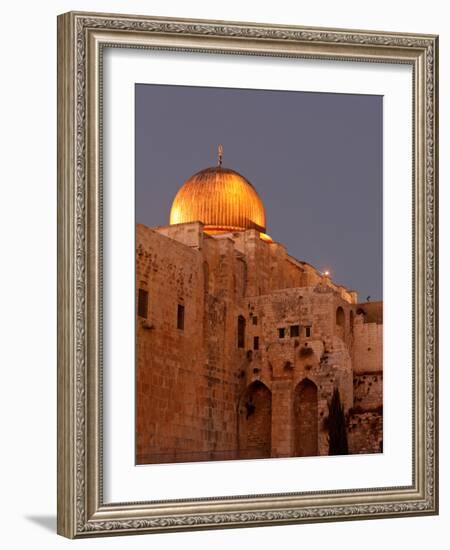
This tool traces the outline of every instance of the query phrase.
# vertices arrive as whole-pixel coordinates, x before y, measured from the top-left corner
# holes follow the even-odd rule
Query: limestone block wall
[[[267,386],[259,381],[254,381],[247,389],[241,399],[239,406],[239,421],[238,428],[239,432],[238,443],[238,457],[243,459],[256,458],[265,458],[271,456],[272,436],[272,393]]]
[[[353,381],[354,407],[359,409],[372,410],[379,408],[383,406],[383,376],[381,372],[373,372],[371,373],[355,375]]]
[[[248,270],[247,290],[246,295],[250,297],[266,294],[279,290],[295,288],[314,287],[323,282],[346,303],[356,303],[356,293],[334,283],[330,278],[323,275],[315,268],[309,264],[298,260],[289,255],[284,245],[276,242],[269,242],[262,240],[255,229],[226,235],[221,235],[220,239],[230,238],[234,241],[236,250],[244,255]]]
[[[296,387],[294,394],[293,409],[294,426],[293,435],[293,448],[295,456],[314,456],[318,454],[318,432],[319,428],[318,415],[318,388],[310,379],[306,378]]]
[[[379,306],[373,307],[369,315],[355,316],[356,294],[337,286],[308,264],[292,259],[281,244],[263,241],[255,230],[212,237],[204,233],[200,222],[153,229],[137,225],[136,300],[140,288],[149,292],[147,318],[137,317],[137,421],[137,463],[299,456],[328,454],[328,435],[325,427],[328,407],[334,388],[338,388],[345,411],[349,417],[352,449],[375,449],[381,434],[376,408],[382,403],[382,331],[379,323]],[[180,304],[184,309],[184,326],[179,328],[177,313]],[[359,369],[354,378],[355,360]]]
[[[203,249],[187,246],[143,226],[137,226],[136,293],[141,288],[149,292],[148,312],[147,319],[137,318],[137,377],[136,395],[137,405],[137,463],[206,460],[220,458],[234,458],[237,446],[237,416],[236,407],[240,385],[235,370],[229,368],[230,361],[227,354],[235,353],[235,333],[234,312],[227,311],[226,300],[232,300],[233,285],[231,255],[232,249],[221,243],[215,257],[211,252],[212,270],[205,270]],[[180,304],[184,307],[184,329],[177,328],[177,309]],[[210,294],[205,275],[215,280],[212,286],[219,288],[219,297]]]
[[[383,370],[383,325],[374,322],[366,323],[362,314],[355,316],[353,327],[353,361],[355,374],[370,372],[379,372]]]
[[[248,350],[245,372],[247,385],[259,379],[272,391],[272,456],[293,456],[297,453],[311,452],[312,447],[299,442],[312,433],[317,434],[317,448],[315,454],[328,454],[328,443],[325,420],[328,414],[328,405],[335,387],[339,388],[342,401],[346,411],[353,406],[353,377],[350,353],[344,341],[334,335],[336,296],[333,291],[315,292],[314,288],[298,288],[284,290],[248,299],[248,319],[256,319],[249,324],[250,338],[258,337],[259,350]],[[310,408],[304,409],[299,393],[310,401]]]
[[[169,226],[164,226],[156,228],[157,233],[163,234],[172,239],[182,243],[190,247],[201,248],[203,239],[205,235],[203,231],[203,225],[199,222],[193,222],[189,223],[186,223]]]
[[[383,419],[382,414],[375,412],[365,412],[356,414],[350,416],[348,423],[347,432],[349,449],[349,453],[354,454],[365,454],[382,452],[383,426]]]

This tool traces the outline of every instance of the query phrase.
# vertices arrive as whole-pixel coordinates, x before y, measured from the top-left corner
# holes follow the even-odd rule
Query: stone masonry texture
[[[194,222],[155,228],[136,226],[136,460],[137,464],[321,455],[329,454],[327,426],[328,406],[334,389],[338,387],[346,418],[349,453],[375,453],[382,451],[383,357],[382,302],[358,303],[356,293],[338,285],[313,267],[290,256],[282,244],[262,239],[255,229],[211,236],[205,232],[202,223]]]

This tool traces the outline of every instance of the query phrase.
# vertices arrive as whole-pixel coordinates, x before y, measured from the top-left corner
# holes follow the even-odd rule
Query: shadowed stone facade
[[[150,463],[321,455],[329,454],[327,423],[328,407],[334,388],[338,388],[346,416],[349,453],[372,453],[382,451],[382,302],[358,304],[356,293],[336,284],[309,264],[289,256],[284,246],[253,229],[209,234],[202,223],[196,221],[155,228],[138,225],[136,229],[136,460],[138,464]]]

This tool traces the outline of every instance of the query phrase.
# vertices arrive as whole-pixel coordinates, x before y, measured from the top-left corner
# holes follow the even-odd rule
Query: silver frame
[[[251,526],[434,514],[438,513],[438,401],[437,222],[437,190],[438,36],[230,22],[71,12],[58,16],[58,533],[71,538],[92,536]],[[368,489],[162,501],[135,503],[104,504],[102,494],[102,113],[102,53],[104,47],[125,47],[249,55],[258,55],[408,64],[413,67],[413,264],[414,268],[413,293],[413,482],[411,486]]]

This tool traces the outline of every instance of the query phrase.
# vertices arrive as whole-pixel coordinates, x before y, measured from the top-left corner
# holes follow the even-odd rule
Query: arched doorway
[[[318,453],[318,410],[317,387],[310,379],[305,379],[297,385],[294,395],[294,456],[316,456]]]
[[[245,393],[241,399],[239,410],[239,458],[262,458],[271,456],[271,433],[272,411],[272,399],[271,392],[261,381],[256,381],[249,385]]]

